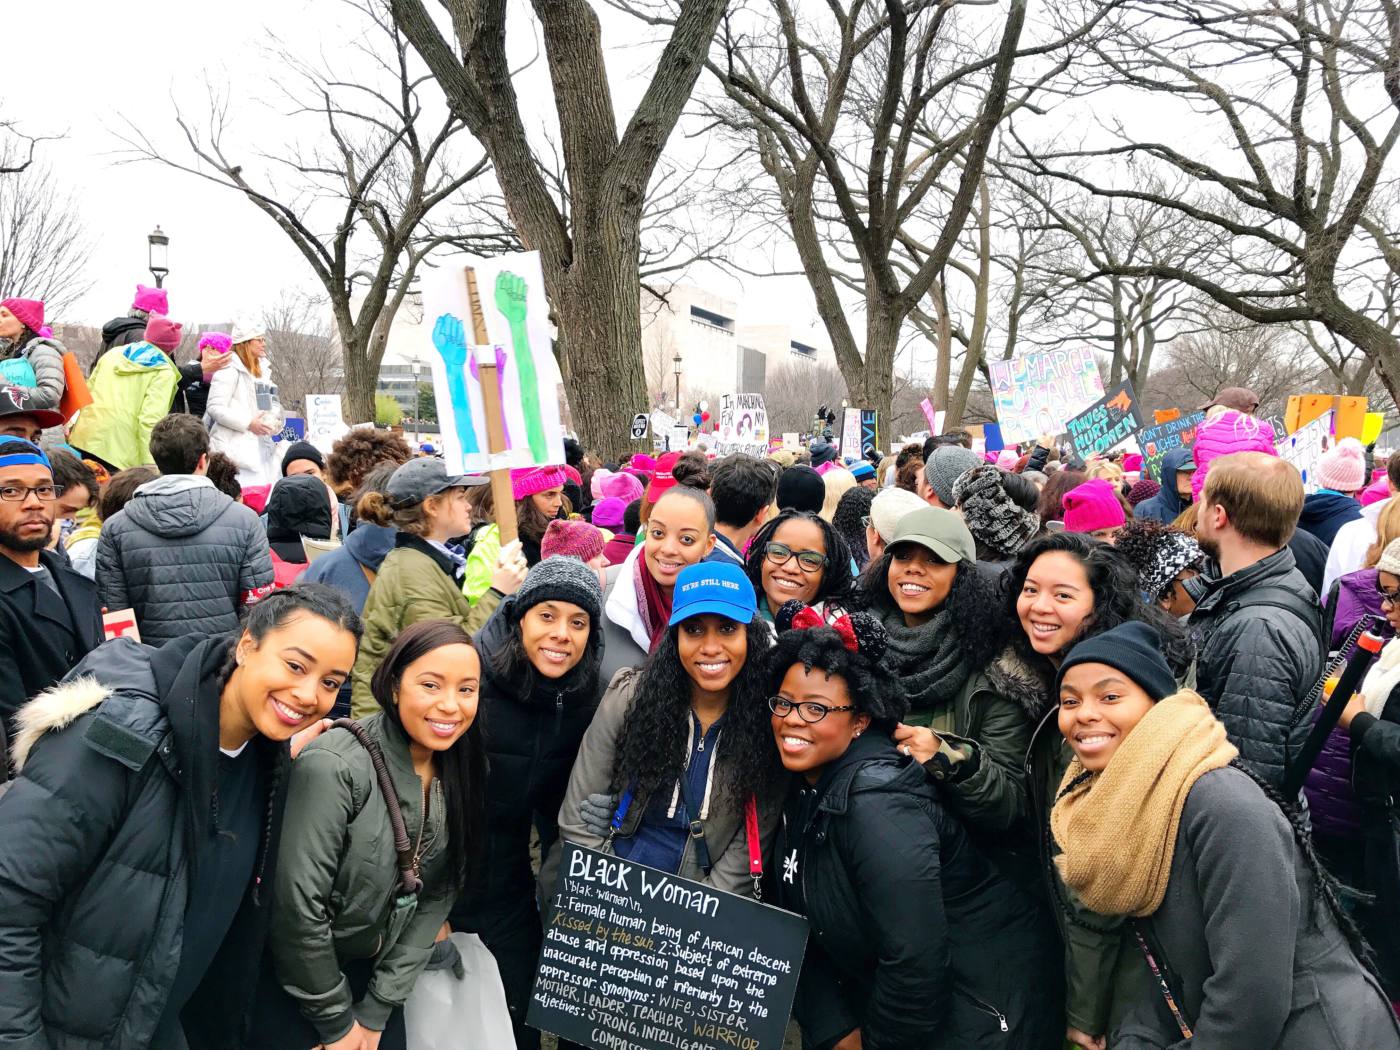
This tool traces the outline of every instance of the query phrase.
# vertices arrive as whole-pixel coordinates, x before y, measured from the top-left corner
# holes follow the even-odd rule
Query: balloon
[[[704,414],[708,412],[709,405],[707,400],[701,400],[699,403],[699,408],[702,414]]]
[[[699,413],[695,413],[692,418],[694,424],[698,426],[703,422],[703,416]]]
[[[707,410],[701,413],[701,420],[704,422],[708,422],[710,418],[710,414]]]

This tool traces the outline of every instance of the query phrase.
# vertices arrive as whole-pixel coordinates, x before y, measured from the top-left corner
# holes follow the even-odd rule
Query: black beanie
[[[1178,687],[1161,649],[1161,637],[1151,626],[1140,621],[1128,621],[1112,629],[1084,640],[1074,646],[1060,667],[1055,684],[1056,700],[1066,671],[1077,664],[1098,663],[1115,668],[1141,687],[1156,702],[1177,692]]]
[[[825,501],[826,491],[822,477],[813,469],[804,465],[795,465],[784,470],[778,482],[776,497],[779,510],[784,511],[789,509],[819,513]]]
[[[322,452],[314,445],[305,441],[296,441],[289,445],[281,461],[281,473],[285,478],[288,465],[292,462],[299,460],[307,460],[313,462],[324,471],[326,465]]]

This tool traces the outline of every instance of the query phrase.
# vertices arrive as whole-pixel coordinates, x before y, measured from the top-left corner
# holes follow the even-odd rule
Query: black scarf
[[[946,602],[929,621],[918,627],[907,627],[902,611],[893,603],[878,610],[887,633],[887,653],[894,671],[900,678],[913,711],[928,712],[945,705],[959,694],[973,670],[964,644]]]

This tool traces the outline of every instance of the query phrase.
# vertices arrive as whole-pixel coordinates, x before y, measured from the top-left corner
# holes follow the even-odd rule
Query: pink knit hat
[[[600,500],[593,505],[592,512],[593,523],[598,527],[616,530],[621,528],[624,522],[626,506],[622,499],[615,497],[608,497]]]
[[[1008,471],[1012,470],[1019,458],[1019,454],[1015,448],[1004,448],[996,454],[995,462],[998,468]]]
[[[644,485],[635,475],[623,472],[606,476],[598,487],[601,498],[617,498],[628,504],[642,497],[644,490]]]
[[[573,556],[586,563],[602,554],[604,546],[602,533],[595,526],[580,520],[554,520],[549,523],[540,545],[541,559],[557,556]]]
[[[629,465],[635,469],[644,471],[650,474],[657,470],[657,460],[652,456],[645,454],[634,454]]]
[[[595,500],[603,498],[601,487],[603,481],[614,473],[606,468],[600,467],[594,471],[590,479],[590,495]]]
[[[138,283],[132,304],[131,309],[167,315],[169,311],[167,291],[162,288],[154,288]]]
[[[565,465],[563,469],[567,479],[577,485],[582,486],[582,479],[581,475],[577,469],[570,465]]]
[[[1356,493],[1366,485],[1366,458],[1364,446],[1355,438],[1348,437],[1341,440],[1332,448],[1321,455],[1314,479],[1323,488],[1346,494]]]
[[[166,317],[158,314],[151,314],[144,332],[144,339],[168,353],[173,353],[181,341],[182,325],[170,320]]]
[[[0,305],[7,309],[28,328],[37,333],[44,325],[44,302],[37,300],[14,298],[9,298],[0,301]]]
[[[534,494],[563,486],[568,479],[563,465],[547,465],[547,466],[512,469],[510,475],[514,500],[518,501]]]
[[[231,336],[224,332],[210,331],[202,334],[199,339],[198,350],[211,349],[221,353],[227,353],[232,347]]]
[[[1111,484],[1105,479],[1092,479],[1066,492],[1062,499],[1064,511],[1064,529],[1068,532],[1090,533],[1104,529],[1116,528],[1126,523],[1126,516]]]

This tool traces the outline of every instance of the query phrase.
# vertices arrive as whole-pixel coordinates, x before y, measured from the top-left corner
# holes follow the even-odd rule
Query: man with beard
[[[32,442],[0,437],[0,714],[7,734],[12,734],[15,713],[25,702],[63,677],[79,660],[103,640],[101,612],[94,583],[67,567],[61,555],[45,549],[53,526],[58,489],[47,456]]]
[[[1212,561],[1205,574],[1188,583],[1188,591],[1196,590],[1197,606],[1188,621],[1198,640],[1197,691],[1206,698],[1247,764],[1276,787],[1282,784],[1285,766],[1312,724],[1301,708],[1323,668],[1322,614],[1316,594],[1298,569],[1288,545],[1305,498],[1300,474],[1289,462],[1258,452],[1241,452],[1214,459],[1198,504],[1196,539]]]

